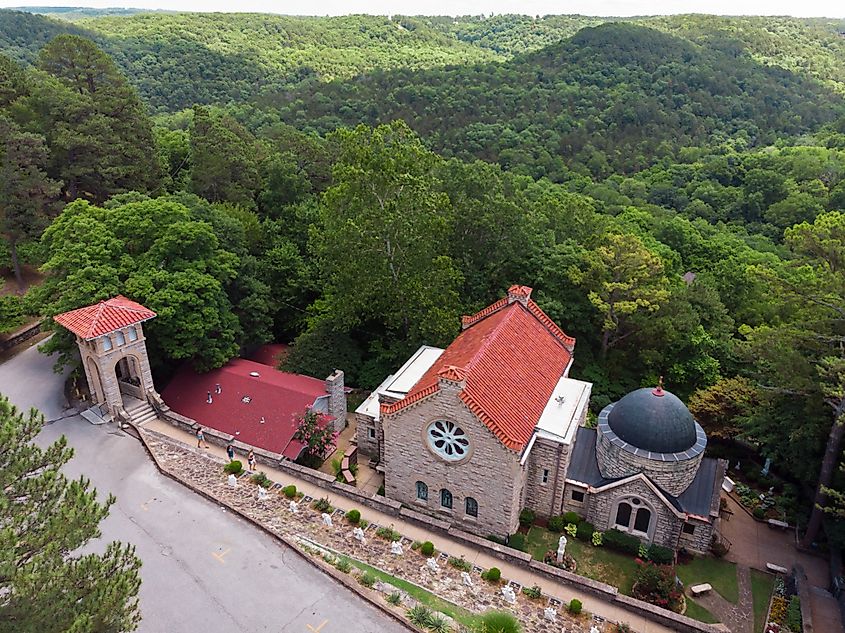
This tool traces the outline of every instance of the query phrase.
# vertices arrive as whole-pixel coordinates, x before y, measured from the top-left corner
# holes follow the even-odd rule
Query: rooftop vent
[[[249,404],[251,401],[251,397],[248,395],[246,395],[241,398],[242,403]]]
[[[255,371],[251,371],[249,375],[252,377],[256,377],[256,378],[260,376],[259,372]]]
[[[567,398],[563,395],[558,395],[555,399],[558,405],[563,405]]]

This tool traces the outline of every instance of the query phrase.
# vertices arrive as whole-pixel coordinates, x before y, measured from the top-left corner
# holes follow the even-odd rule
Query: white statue
[[[330,515],[326,513],[322,513],[322,520],[325,526],[330,527],[334,526],[333,525],[332,519]]]
[[[427,569],[433,573],[439,572],[439,566],[435,558],[431,558],[427,559],[426,563]]]
[[[510,585],[505,585],[501,590],[503,597],[508,604],[512,605],[516,603],[516,597],[515,593],[513,589]]]
[[[565,550],[567,543],[567,539],[565,535],[561,535],[559,539],[559,543],[557,553],[557,562],[562,563],[564,558]]]
[[[290,512],[291,512],[295,514],[298,512],[298,505],[295,501],[291,501],[289,502],[289,506]]]
[[[230,474],[228,477],[227,482],[229,486],[233,488],[237,487],[237,479],[234,474]]]
[[[257,498],[259,502],[262,502],[267,500],[268,496],[267,489],[259,485],[258,488],[258,493]]]
[[[598,626],[594,625],[592,627],[591,625],[590,633],[600,633]]]
[[[549,621],[554,622],[556,621],[557,610],[552,607],[546,607],[544,610],[544,619]]]
[[[474,587],[473,582],[469,573],[465,571],[462,571],[461,574],[462,581],[465,586],[470,587]]]
[[[403,549],[400,542],[394,540],[391,544],[391,553],[395,555],[399,555],[399,556],[403,555]]]
[[[353,537],[361,543],[365,545],[366,541],[363,529],[359,527],[355,527],[353,530]]]

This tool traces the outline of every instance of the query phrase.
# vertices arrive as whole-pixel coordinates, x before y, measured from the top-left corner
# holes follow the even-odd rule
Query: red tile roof
[[[519,452],[526,445],[558,381],[563,375],[572,357],[575,339],[566,335],[530,298],[531,289],[524,286],[514,286],[508,291],[512,299],[505,298],[474,315],[462,319],[464,329],[402,401],[381,405],[382,415],[390,415],[438,391],[439,378],[465,383],[458,396],[508,448]]]
[[[294,418],[313,405],[318,397],[327,395],[325,381],[307,376],[283,372],[253,361],[237,358],[218,369],[204,374],[198,374],[187,364],[183,365],[162,393],[163,400],[177,413],[195,420],[200,424],[235,436],[237,440],[256,447],[282,454],[291,459],[298,457],[303,445],[293,438],[296,429]],[[212,394],[212,404],[206,403],[209,390]],[[215,394],[216,384],[220,384],[222,392]],[[251,372],[258,372],[258,377],[250,376]],[[263,415],[264,423],[259,422]]]
[[[119,295],[108,300],[102,301],[96,304],[60,314],[53,317],[55,321],[81,338],[89,340],[125,327],[148,320],[156,316],[154,312],[144,306]]]

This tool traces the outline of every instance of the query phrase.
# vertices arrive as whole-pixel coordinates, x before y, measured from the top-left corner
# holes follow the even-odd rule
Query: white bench
[[[775,528],[773,527],[784,529],[789,529],[789,523],[780,520],[774,519],[768,519],[767,522],[770,528]]]
[[[788,569],[784,567],[777,565],[773,563],[767,562],[766,565],[767,570],[773,572],[773,573],[786,574],[788,573]]]
[[[698,596],[705,593],[712,591],[712,586],[708,583],[704,583],[690,586],[690,591],[693,596]]]

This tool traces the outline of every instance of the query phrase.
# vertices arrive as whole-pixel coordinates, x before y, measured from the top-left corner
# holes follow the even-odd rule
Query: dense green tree
[[[254,137],[231,117],[214,115],[205,107],[195,106],[190,132],[191,191],[211,201],[223,201],[246,206],[251,208],[255,206],[255,199],[260,183],[257,154],[259,149]]]
[[[17,249],[21,240],[40,236],[41,231],[47,226],[59,189],[59,184],[49,178],[44,170],[47,162],[47,151],[43,137],[23,132],[12,122],[0,115],[0,230],[9,245],[13,269],[20,292],[25,289]]]
[[[141,562],[132,546],[114,542],[107,544],[103,553],[80,553],[80,549],[101,535],[99,525],[116,499],[111,495],[103,502],[98,501],[96,492],[86,478],[70,481],[59,471],[73,456],[64,436],[44,450],[32,443],[44,423],[44,418],[33,408],[27,414],[18,411],[0,394],[0,481],[0,615],[4,629],[30,633],[84,633],[135,631],[141,619],[138,600]]]
[[[744,420],[758,403],[759,395],[756,387],[749,379],[739,376],[720,379],[712,385],[696,391],[689,400],[689,409],[710,437],[728,440],[742,435]]]

